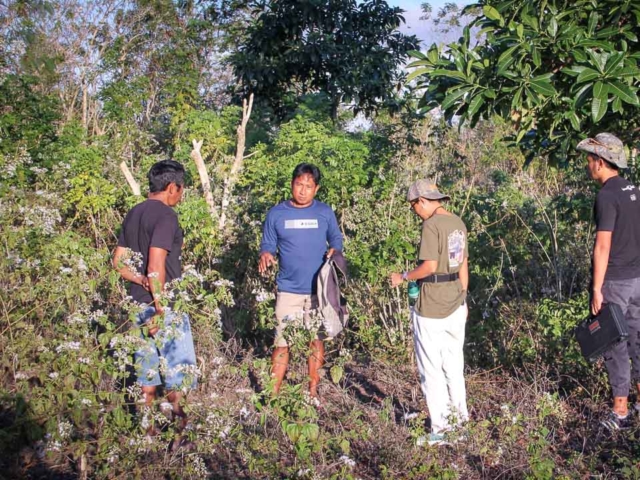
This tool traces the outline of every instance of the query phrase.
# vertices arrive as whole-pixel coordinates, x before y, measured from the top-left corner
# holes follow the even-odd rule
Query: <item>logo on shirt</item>
[[[285,220],[285,229],[318,229],[318,219],[297,219],[295,220]]]
[[[621,189],[623,191],[630,191],[635,189],[635,186],[633,185],[629,185]]]
[[[466,241],[464,232],[461,230],[456,230],[449,234],[448,239],[448,249],[449,267],[454,268],[460,266],[464,260],[464,254]]]

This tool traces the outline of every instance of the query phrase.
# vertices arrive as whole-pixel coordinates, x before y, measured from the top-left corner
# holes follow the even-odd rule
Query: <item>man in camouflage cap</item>
[[[640,394],[640,194],[635,186],[619,175],[619,170],[628,167],[623,142],[611,133],[601,133],[592,138],[588,138],[577,144],[577,150],[587,153],[587,172],[602,187],[597,195],[594,208],[596,228],[596,237],[593,254],[593,269],[591,310],[594,315],[600,311],[602,304],[610,302],[618,304],[625,315],[629,331],[628,342],[621,342],[605,354],[605,361],[613,396],[613,410],[602,424],[613,430],[630,427],[628,397],[632,378]],[[640,404],[636,403],[635,410],[640,412]]]
[[[468,242],[466,226],[459,217],[448,211],[441,202],[450,198],[439,191],[434,182],[425,179],[414,182],[408,190],[407,201],[414,212],[423,220],[417,267],[404,273],[392,273],[390,280],[393,288],[407,281],[418,281],[419,295],[412,315],[414,331],[414,346],[421,382],[421,387],[426,399],[431,421],[431,432],[428,438],[418,439],[420,444],[423,440],[433,445],[445,443],[445,434],[468,419],[464,373],[464,363],[463,348],[467,316],[466,293],[468,286]]]

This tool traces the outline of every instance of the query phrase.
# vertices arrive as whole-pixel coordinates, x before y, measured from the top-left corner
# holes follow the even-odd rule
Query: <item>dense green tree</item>
[[[416,68],[408,78],[418,77],[420,87],[426,88],[420,104],[424,110],[440,107],[448,119],[459,116],[460,122],[475,125],[478,120],[496,114],[512,120],[515,130],[514,139],[530,154],[549,154],[555,161],[563,161],[581,137],[605,130],[614,132],[629,142],[635,142],[640,124],[638,90],[640,86],[639,45],[640,2],[636,0],[482,0],[464,10],[479,12],[458,41],[442,48],[434,44],[426,53],[413,52],[417,60],[410,65]],[[478,28],[480,40],[475,44],[471,30]]]
[[[375,0],[359,3],[354,0],[297,1],[291,0],[275,0],[270,2],[263,1],[258,4],[256,20],[248,28],[246,39],[232,58],[232,64],[245,89],[255,93],[257,98],[266,98],[275,108],[281,108],[287,95],[296,95],[311,92],[326,92],[331,99],[334,116],[340,103],[353,104],[356,111],[372,112],[393,98],[393,91],[398,79],[398,67],[407,57],[409,51],[416,48],[418,41],[415,36],[408,36],[399,32],[398,28],[403,20],[401,8],[389,6],[384,0]]]

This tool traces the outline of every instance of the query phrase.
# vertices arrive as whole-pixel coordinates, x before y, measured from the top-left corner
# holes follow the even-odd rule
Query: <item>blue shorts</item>
[[[164,379],[165,386],[170,389],[194,388],[197,384],[195,349],[188,315],[176,313],[165,307],[164,319],[155,319],[160,328],[153,338],[141,332],[141,336],[146,342],[135,353],[135,365],[138,382],[143,386],[157,386],[162,384],[161,375]],[[136,323],[139,328],[152,318],[155,313],[155,307],[148,307],[137,315]]]

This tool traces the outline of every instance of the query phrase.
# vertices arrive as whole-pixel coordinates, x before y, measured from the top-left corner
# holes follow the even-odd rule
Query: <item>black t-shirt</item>
[[[620,176],[614,176],[605,183],[597,195],[594,210],[594,214],[597,231],[613,231],[611,247],[605,280],[620,280],[640,277],[640,191],[632,184]]]
[[[125,247],[141,254],[142,260],[141,273],[147,274],[150,247],[162,248],[168,252],[166,259],[166,283],[181,276],[181,251],[183,240],[183,233],[179,225],[177,215],[172,208],[157,200],[149,199],[131,208],[124,221],[118,242],[118,246]],[[153,300],[151,294],[139,285],[131,283],[129,291],[135,301],[149,304]]]

